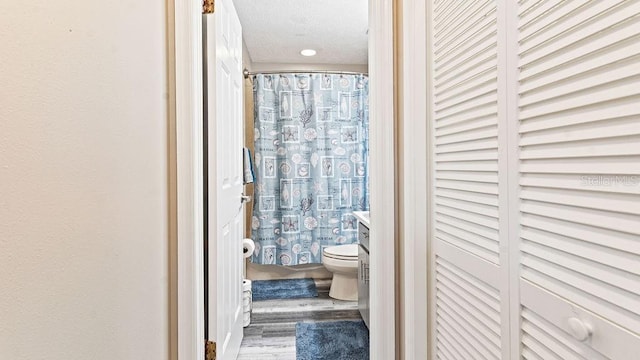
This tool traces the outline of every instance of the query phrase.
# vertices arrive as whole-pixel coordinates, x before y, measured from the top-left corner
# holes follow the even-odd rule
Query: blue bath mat
[[[301,322],[296,324],[296,360],[369,360],[369,332],[364,322],[360,321],[338,321],[316,322]]]
[[[265,280],[256,280],[252,281],[252,297],[254,301],[278,299],[285,299],[308,298],[317,297],[318,295],[315,283],[312,279],[304,278],[306,279]]]

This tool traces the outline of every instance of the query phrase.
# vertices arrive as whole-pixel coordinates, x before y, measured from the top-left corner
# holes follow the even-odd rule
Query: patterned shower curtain
[[[368,166],[368,77],[363,75],[317,74],[279,74],[275,75],[256,75],[254,82],[255,126],[255,198],[252,220],[252,237],[257,245],[251,261],[261,264],[294,265],[321,262],[323,247],[357,242],[357,221],[352,212],[369,209]]]

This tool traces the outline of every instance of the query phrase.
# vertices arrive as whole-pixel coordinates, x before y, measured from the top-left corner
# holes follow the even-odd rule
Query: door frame
[[[427,51],[430,40],[427,35],[428,8],[431,1],[419,0],[403,0],[400,9],[402,21],[398,26],[401,57],[399,61],[401,82],[398,102],[401,109],[399,152],[401,162],[399,198],[401,198],[399,223],[402,242],[401,251],[402,292],[401,303],[402,312],[401,333],[403,359],[412,360],[427,360],[431,341],[428,337],[428,295],[433,293],[428,288],[428,275],[430,249],[431,227],[428,211],[432,208],[431,201],[432,186],[431,149],[432,144],[428,143],[431,132],[430,121],[429,84],[431,67],[427,60]]]
[[[167,5],[169,84],[169,141],[175,140],[168,155],[169,163],[170,194],[175,193],[175,199],[171,203],[169,216],[176,227],[175,236],[169,245],[176,249],[175,261],[170,261],[170,272],[177,280],[170,283],[170,313],[176,313],[172,316],[170,336],[176,350],[171,350],[172,357],[181,360],[204,359],[204,325],[203,210],[202,128],[203,116],[202,109],[203,89],[201,0],[168,0]],[[372,78],[370,100],[370,154],[371,168],[370,201],[374,210],[371,214],[371,332],[371,358],[383,360],[396,358],[396,293],[390,289],[395,289],[397,252],[396,203],[396,130],[394,96],[390,95],[394,85],[394,56],[395,16],[393,0],[369,0],[369,73]]]
[[[398,257],[396,247],[398,240],[396,224],[397,215],[396,182],[397,167],[396,156],[396,138],[397,132],[395,112],[395,37],[396,12],[393,0],[369,0],[369,68],[370,86],[369,103],[370,125],[369,150],[370,172],[370,217],[371,221],[370,236],[370,341],[371,359],[376,360],[394,359],[399,348],[396,342],[396,264]]]
[[[175,164],[169,164],[176,173],[169,176],[176,181],[170,186],[175,189],[176,199],[172,202],[170,216],[176,216],[172,220],[177,226],[175,243],[174,247],[177,251],[176,262],[170,262],[170,271],[178,280],[172,287],[176,293],[173,309],[177,315],[171,323],[171,342],[177,349],[170,354],[173,359],[187,360],[204,359],[205,332],[204,277],[204,220],[203,207],[204,203],[203,182],[203,91],[202,36],[202,0],[169,0],[167,4],[168,10],[168,57],[170,85],[169,101],[174,103],[173,115],[175,123],[169,129],[169,138],[175,139],[169,155],[170,161],[174,160]]]

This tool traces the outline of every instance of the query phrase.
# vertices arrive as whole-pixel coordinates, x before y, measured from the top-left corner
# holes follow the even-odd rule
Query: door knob
[[[241,203],[250,202],[251,200],[251,196],[249,195],[241,194]]]
[[[568,319],[569,332],[573,337],[579,341],[585,341],[593,334],[593,330],[591,325],[576,317],[573,317]]]

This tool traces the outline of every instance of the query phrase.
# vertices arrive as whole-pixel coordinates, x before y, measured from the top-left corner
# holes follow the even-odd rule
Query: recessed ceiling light
[[[312,56],[316,55],[316,50],[310,49],[305,49],[301,51],[300,54],[304,56]]]

